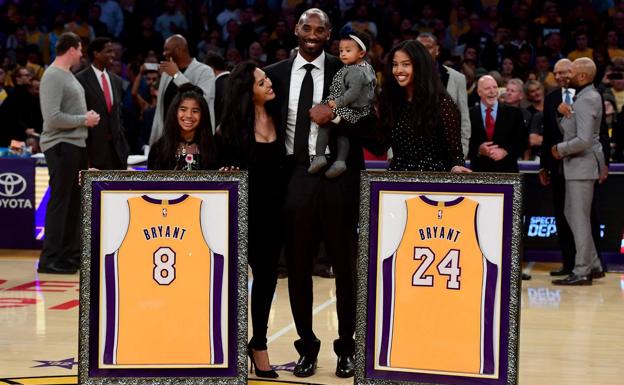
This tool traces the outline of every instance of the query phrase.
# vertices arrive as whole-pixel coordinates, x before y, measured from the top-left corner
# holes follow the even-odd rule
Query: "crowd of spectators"
[[[66,0],[0,0],[0,147],[7,146],[9,139],[24,140],[41,132],[41,118],[37,110],[38,82],[45,69],[54,58],[54,46],[59,35],[65,31],[72,31],[81,37],[84,49],[94,37],[105,36],[113,38],[115,55],[113,71],[124,79],[123,117],[126,134],[133,153],[141,153],[149,135],[159,73],[145,68],[144,63],[157,63],[162,59],[163,41],[174,34],[181,34],[188,40],[191,56],[203,62],[216,54],[224,57],[227,68],[249,58],[262,67],[288,57],[297,43],[293,30],[300,14],[309,7],[318,7],[327,12],[333,24],[332,39],[327,50],[337,55],[339,30],[347,28],[368,33],[374,42],[369,52],[369,60],[381,78],[387,54],[394,45],[427,32],[436,36],[440,46],[438,61],[463,73],[466,78],[469,107],[477,103],[476,82],[479,76],[490,73],[497,81],[503,103],[509,83],[520,95],[511,96],[510,103],[526,109],[525,122],[531,133],[531,145],[536,149],[540,142],[540,116],[544,95],[557,86],[552,72],[554,63],[561,58],[591,57],[599,68],[595,83],[604,96],[611,138],[611,159],[621,162],[624,128],[624,0],[541,1],[537,0],[498,1],[494,0],[445,0],[416,2],[407,0],[203,0],[104,0],[88,1]],[[536,151],[527,149],[525,159],[536,157]]]

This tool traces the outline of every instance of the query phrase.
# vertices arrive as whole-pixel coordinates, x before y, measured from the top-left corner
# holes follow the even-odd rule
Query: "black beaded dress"
[[[411,119],[408,102],[403,103],[400,107],[400,112],[394,126],[390,128],[390,145],[394,154],[389,166],[389,171],[450,171],[455,165],[465,166],[461,142],[461,119],[459,110],[451,98],[447,95],[443,95],[440,99],[439,105],[440,123],[432,134],[418,134],[411,126]]]

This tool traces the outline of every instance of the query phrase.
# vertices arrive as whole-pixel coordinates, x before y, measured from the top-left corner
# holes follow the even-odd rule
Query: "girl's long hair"
[[[160,169],[174,169],[176,165],[176,159],[175,155],[179,145],[184,140],[181,135],[181,129],[178,122],[177,115],[177,111],[183,100],[191,99],[196,101],[200,107],[201,115],[200,120],[195,132],[193,141],[196,143],[199,150],[201,159],[200,168],[205,170],[216,168],[217,158],[217,151],[211,126],[209,109],[206,101],[203,96],[203,91],[197,86],[188,83],[179,87],[178,92],[172,101],[167,111],[164,124],[163,135],[154,145],[152,151],[156,151],[155,156],[156,163]]]
[[[380,115],[386,122],[385,127],[390,128],[396,124],[402,107],[407,103],[411,121],[411,127],[416,135],[430,135],[435,132],[435,127],[440,123],[439,108],[439,100],[445,92],[432,57],[426,48],[416,40],[406,40],[393,47],[387,58],[383,84],[380,99]],[[400,86],[392,73],[392,62],[397,51],[403,51],[411,61],[413,69],[413,83],[407,87],[412,87],[412,100],[407,102],[407,92],[405,88]]]

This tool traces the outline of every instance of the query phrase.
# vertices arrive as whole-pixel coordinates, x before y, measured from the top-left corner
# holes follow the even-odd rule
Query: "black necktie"
[[[313,81],[311,71],[315,66],[309,63],[303,66],[306,71],[301,86],[297,110],[297,114],[295,130],[294,145],[294,154],[298,163],[303,164],[307,164],[309,161],[308,140],[310,131],[310,123],[309,111],[312,106],[313,100]]]

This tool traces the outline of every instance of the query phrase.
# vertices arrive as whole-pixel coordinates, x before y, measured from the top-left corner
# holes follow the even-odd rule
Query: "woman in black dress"
[[[217,169],[217,152],[214,137],[212,133],[208,106],[203,96],[203,91],[198,87],[191,84],[185,84],[180,87],[167,112],[162,137],[156,141],[150,150],[148,158],[148,170],[202,170]]]
[[[249,170],[249,207],[248,260],[253,276],[253,283],[251,293],[251,313],[253,334],[247,350],[253,367],[256,366],[256,376],[274,378],[279,375],[271,368],[267,350],[267,341],[266,337],[269,313],[277,281],[277,264],[282,244],[282,208],[284,193],[283,162],[285,156],[283,142],[278,137],[278,113],[267,110],[264,103],[275,98],[270,79],[252,62],[244,62],[237,65],[230,74],[224,102],[221,121],[217,136],[221,158],[220,164],[226,168]]]
[[[456,105],[444,89],[435,68],[432,57],[423,45],[413,39],[400,43],[391,50],[388,57],[380,101],[380,115],[385,138],[394,153],[389,166],[390,171],[437,171],[470,172],[465,168],[461,144],[461,130],[460,113]]]

